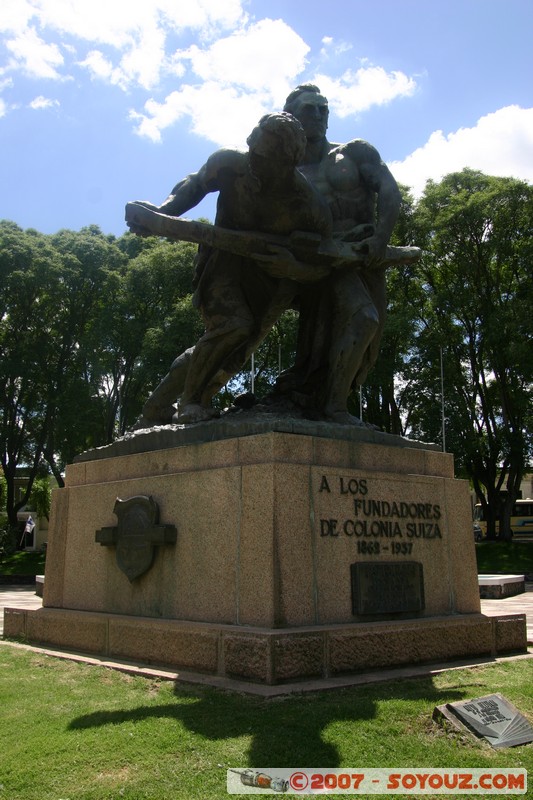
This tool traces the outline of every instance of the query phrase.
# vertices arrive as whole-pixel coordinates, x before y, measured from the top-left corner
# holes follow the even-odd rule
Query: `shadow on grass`
[[[465,687],[441,690],[435,687],[431,678],[421,679],[294,696],[275,700],[267,700],[208,689],[187,691],[177,684],[175,691],[177,703],[141,707],[122,711],[100,711],[75,718],[68,728],[74,730],[141,721],[152,718],[172,718],[181,723],[191,732],[209,740],[216,741],[250,735],[249,766],[263,768],[269,765],[284,767],[308,765],[326,767],[340,767],[340,755],[336,746],[326,740],[323,734],[326,728],[332,724],[346,722],[361,723],[361,744],[363,749],[369,734],[367,722],[375,719],[379,701],[423,701],[425,705],[435,705],[463,698],[465,694]],[[394,731],[387,733],[386,726],[396,727],[400,720],[394,714],[383,722],[383,736],[394,735]],[[398,712],[401,717],[401,709],[398,704]],[[375,728],[371,736],[377,736]],[[191,696],[197,700],[191,703]]]

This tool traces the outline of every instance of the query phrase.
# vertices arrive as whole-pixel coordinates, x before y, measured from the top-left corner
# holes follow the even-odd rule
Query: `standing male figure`
[[[249,258],[215,248],[200,246],[197,262],[194,300],[204,319],[206,330],[196,345],[183,353],[174,361],[168,373],[147,401],[139,425],[200,422],[217,415],[211,405],[211,398],[242,366],[284,310],[290,306],[300,287],[296,281],[314,281],[324,276],[326,269],[302,264],[280,248],[269,258]],[[287,235],[297,231],[317,233],[325,237],[331,236],[331,217],[325,201],[296,167],[304,155],[307,140],[301,124],[287,112],[263,116],[248,138],[249,153],[226,149],[215,152],[199,170],[180,181],[160,206],[144,203],[147,208],[171,216],[179,216],[196,205],[210,192],[219,191],[215,223],[223,228]],[[179,415],[173,404],[178,395],[181,399]]]
[[[306,134],[307,144],[299,169],[311,181],[328,203],[333,219],[333,235],[349,242],[361,242],[360,248],[366,257],[365,267],[346,266],[336,270],[321,282],[303,290],[300,295],[300,328],[295,365],[280,376],[276,390],[317,406],[330,420],[342,423],[362,424],[360,420],[347,412],[347,401],[352,385],[361,385],[377,357],[386,314],[385,252],[399,212],[401,196],[395,180],[375,148],[365,141],[356,139],[344,144],[330,143],[326,137],[329,112],[327,100],[313,84],[298,86],[288,97],[284,109],[299,120]]]

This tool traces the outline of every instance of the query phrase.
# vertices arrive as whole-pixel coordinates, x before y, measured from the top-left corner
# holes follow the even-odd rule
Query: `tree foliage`
[[[106,444],[133,422],[150,390],[166,370],[177,353],[194,343],[201,330],[200,321],[190,302],[193,268],[194,246],[174,244],[151,238],[133,245],[129,233],[120,240],[103,234],[96,226],[47,236],[5,221],[0,223],[0,379],[5,389],[0,408],[0,459],[6,483],[6,507],[11,525],[16,525],[17,513],[28,501],[35,480],[43,470],[50,470],[62,486],[62,469],[80,451]],[[15,477],[22,466],[28,479],[23,497],[15,497]]]
[[[530,309],[532,293],[530,276],[533,253],[533,187],[514,179],[492,177],[467,169],[447,176],[440,184],[429,183],[416,211],[419,240],[426,252],[418,273],[418,287],[424,291],[418,319],[416,344],[411,355],[412,371],[410,398],[412,433],[439,441],[440,354],[444,360],[447,448],[455,453],[458,467],[470,478],[487,512],[490,535],[495,535],[495,517],[500,516],[500,536],[509,536],[509,515],[531,455],[531,415],[533,372],[533,321]],[[500,509],[503,490],[505,499]]]
[[[50,482],[47,476],[38,478],[34,481],[29,501],[30,503],[31,509],[35,511],[38,517],[49,519],[51,504],[51,491]]]
[[[0,232],[1,325],[0,330],[1,361],[0,366],[0,380],[5,389],[1,421],[2,447],[0,457],[7,484],[7,510],[11,524],[16,524],[16,512],[27,502],[33,481],[38,473],[59,411],[58,401],[68,380],[70,361],[74,358],[81,331],[77,307],[76,270],[73,261],[56,250],[48,238],[32,230],[24,232],[9,223],[2,225]],[[27,465],[29,481],[25,494],[20,500],[14,497],[16,471],[21,464]]]

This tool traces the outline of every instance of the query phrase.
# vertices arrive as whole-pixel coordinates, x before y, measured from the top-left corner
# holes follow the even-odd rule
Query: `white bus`
[[[511,516],[511,528],[514,535],[524,534],[533,537],[533,500],[530,498],[515,501]],[[480,529],[484,538],[487,532],[487,523],[483,511],[483,506],[479,503],[474,506],[474,522]]]

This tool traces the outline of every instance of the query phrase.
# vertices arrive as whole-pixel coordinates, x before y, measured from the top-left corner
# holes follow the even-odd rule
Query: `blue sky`
[[[48,233],[97,223],[105,233],[122,234],[124,202],[137,198],[160,203],[179,179],[200,167],[211,152],[222,146],[244,147],[246,137],[261,115],[281,108],[288,92],[301,82],[317,83],[330,102],[329,140],[340,142],[362,137],[376,146],[398,180],[420,193],[427,180],[467,166],[495,175],[511,175],[533,183],[533,0],[261,0],[2,0],[0,7],[0,217]],[[212,197],[187,216],[214,216]]]

